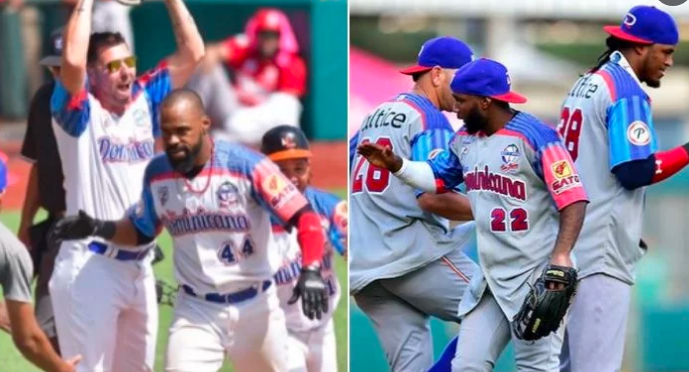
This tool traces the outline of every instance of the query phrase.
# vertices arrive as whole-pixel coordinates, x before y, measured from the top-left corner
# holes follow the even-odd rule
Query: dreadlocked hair
[[[609,36],[606,41],[607,50],[600,55],[597,60],[597,65],[593,67],[588,72],[592,73],[597,71],[604,66],[603,65],[609,61],[611,56],[615,51],[619,51],[627,49],[635,46],[639,44],[617,38],[613,36]]]

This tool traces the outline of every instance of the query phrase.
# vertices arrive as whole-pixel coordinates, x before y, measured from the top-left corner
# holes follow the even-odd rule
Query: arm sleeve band
[[[406,159],[403,159],[403,163],[401,167],[394,175],[401,179],[401,180],[415,188],[419,189],[425,192],[436,193],[437,191],[437,185],[435,176],[431,167],[427,162],[415,161],[410,161]]]

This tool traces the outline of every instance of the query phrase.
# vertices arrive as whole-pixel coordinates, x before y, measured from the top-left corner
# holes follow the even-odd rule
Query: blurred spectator
[[[304,96],[306,89],[306,68],[303,60],[299,54],[299,48],[295,35],[287,17],[282,11],[270,8],[262,8],[248,21],[244,34],[233,36],[221,42],[207,46],[205,60],[187,86],[200,94],[209,113],[215,124],[216,133],[230,140],[251,144],[259,143],[263,134],[270,129],[280,125],[298,126],[302,110],[300,99]],[[230,79],[220,62],[226,63],[231,73]]]

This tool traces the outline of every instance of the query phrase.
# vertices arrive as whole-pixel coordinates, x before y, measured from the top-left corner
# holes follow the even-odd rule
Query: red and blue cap
[[[473,60],[473,53],[469,46],[460,40],[452,37],[438,37],[429,40],[424,43],[419,52],[416,65],[400,70],[401,74],[411,75],[428,71],[437,66],[448,69],[457,69],[469,62]]]
[[[466,64],[456,72],[450,86],[453,93],[489,97],[501,101],[520,104],[526,102],[527,98],[511,90],[511,80],[506,67],[497,61],[485,58],[481,58]]]
[[[677,25],[675,21],[671,15],[655,7],[651,6],[640,5],[634,7],[627,13],[619,26],[615,25],[604,26],[604,30],[609,34],[619,39],[642,44],[655,44],[676,45],[679,40],[679,33]]]

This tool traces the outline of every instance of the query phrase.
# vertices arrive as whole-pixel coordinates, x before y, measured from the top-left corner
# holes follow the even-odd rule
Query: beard
[[[657,79],[653,77],[653,73],[655,69],[650,66],[649,60],[644,62],[642,70],[640,75],[640,80],[645,83],[648,87],[653,88],[660,88],[661,84],[660,78]]]
[[[487,121],[486,118],[481,115],[477,107],[476,107],[471,110],[463,120],[464,122],[466,131],[470,134],[473,135],[484,129]]]
[[[173,157],[169,154],[176,152],[179,148],[166,149],[166,154],[170,163],[174,169],[178,172],[182,174],[186,174],[190,172],[194,167],[197,159],[202,148],[202,137],[199,141],[190,148],[182,148],[183,154],[184,152],[184,157],[178,159]]]

